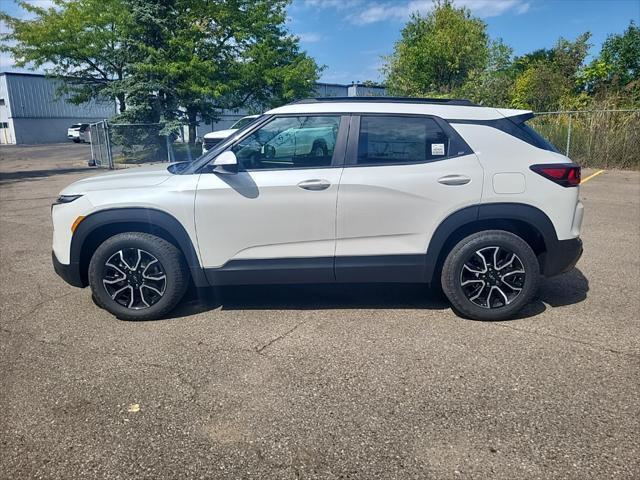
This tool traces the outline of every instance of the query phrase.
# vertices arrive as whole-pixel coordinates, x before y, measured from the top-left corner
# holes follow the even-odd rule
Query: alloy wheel
[[[147,251],[137,248],[125,248],[111,255],[104,266],[102,283],[110,297],[119,304],[130,309],[138,310],[150,307],[158,302],[164,295],[167,283],[167,277],[162,265],[157,258]]]
[[[523,262],[515,253],[499,246],[490,246],[476,250],[464,264],[460,274],[460,284],[467,299],[476,305],[485,308],[490,309],[503,307],[512,303],[521,292],[524,286],[526,273]]]

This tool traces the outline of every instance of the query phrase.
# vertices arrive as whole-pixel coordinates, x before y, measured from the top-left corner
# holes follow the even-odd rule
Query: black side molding
[[[334,272],[334,257],[311,257],[309,258],[287,258],[232,260],[217,268],[208,268],[204,270],[209,283],[213,286],[220,285],[243,285],[305,283],[327,283],[335,281]]]
[[[80,273],[80,266],[77,262],[73,262],[68,265],[65,265],[59,262],[54,252],[52,250],[52,262],[54,267],[54,271],[67,283],[73,286],[82,288],[88,285],[84,282]]]
[[[553,249],[549,249],[542,257],[542,271],[544,275],[548,277],[564,273],[572,269],[577,263],[581,257],[583,252],[583,244],[579,237],[574,239],[564,240],[558,241]]]
[[[86,240],[97,228],[108,228],[112,226],[132,224],[134,229],[136,224],[144,224],[150,232],[160,234],[167,232],[177,243],[183,253],[195,285],[199,287],[208,286],[208,282],[200,265],[196,251],[189,236],[179,221],[169,214],[159,210],[143,208],[117,208],[96,212],[86,217],[78,226],[72,238],[70,256],[71,263],[80,265],[82,250]],[[86,283],[83,278],[82,282],[86,287]]]
[[[517,220],[527,224],[539,232],[543,239],[547,253],[541,260],[541,272],[547,277],[558,273],[546,260],[550,252],[556,251],[558,247],[558,238],[553,224],[546,214],[537,208],[530,205],[515,203],[487,203],[464,208],[450,215],[438,226],[429,244],[426,257],[425,274],[426,281],[430,283],[440,280],[433,277],[439,273],[435,269],[443,263],[445,251],[444,247],[447,241],[455,231],[471,223],[493,220]]]

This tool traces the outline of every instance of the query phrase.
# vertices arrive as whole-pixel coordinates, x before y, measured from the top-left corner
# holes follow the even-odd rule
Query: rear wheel
[[[89,267],[89,281],[95,302],[119,318],[129,320],[147,320],[159,318],[171,311],[183,297],[188,284],[188,273],[180,251],[172,244],[159,237],[145,233],[129,232],[113,236],[100,245],[92,257]]]
[[[474,233],[460,241],[450,252],[444,263],[441,280],[443,290],[455,310],[468,318],[480,320],[499,320],[510,318],[532,299],[537,290],[539,279],[539,265],[535,254],[529,245],[521,238],[509,232],[496,230]]]
[[[328,151],[327,146],[322,142],[317,142],[319,141],[313,143],[312,149],[310,153],[310,157],[315,158],[322,158],[327,156],[328,155]]]

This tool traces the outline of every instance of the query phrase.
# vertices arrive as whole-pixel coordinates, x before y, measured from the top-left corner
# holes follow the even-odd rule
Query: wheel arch
[[[556,232],[552,222],[546,214],[539,209],[530,205],[515,203],[491,203],[467,207],[457,211],[447,217],[438,227],[432,237],[427,250],[425,276],[427,282],[432,283],[437,282],[444,262],[451,249],[462,239],[471,234],[486,230],[503,230],[516,234],[530,245],[537,257],[540,265],[541,272],[544,273],[546,254],[558,241]]]
[[[187,232],[178,220],[170,214],[159,210],[146,208],[119,208],[98,211],[86,217],[78,226],[72,238],[70,254],[71,263],[78,265],[81,281],[84,286],[88,285],[88,268],[91,257],[96,248],[108,238],[119,233],[130,232],[139,232],[152,234],[161,237],[174,245],[182,252],[194,282],[198,286],[208,286],[207,282],[202,269],[194,246]]]

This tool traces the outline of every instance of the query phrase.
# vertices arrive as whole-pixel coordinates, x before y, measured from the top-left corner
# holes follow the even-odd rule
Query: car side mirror
[[[234,174],[238,172],[238,165],[237,158],[234,152],[228,150],[222,153],[215,158],[212,163],[213,168],[213,172],[217,173],[226,174]]]

